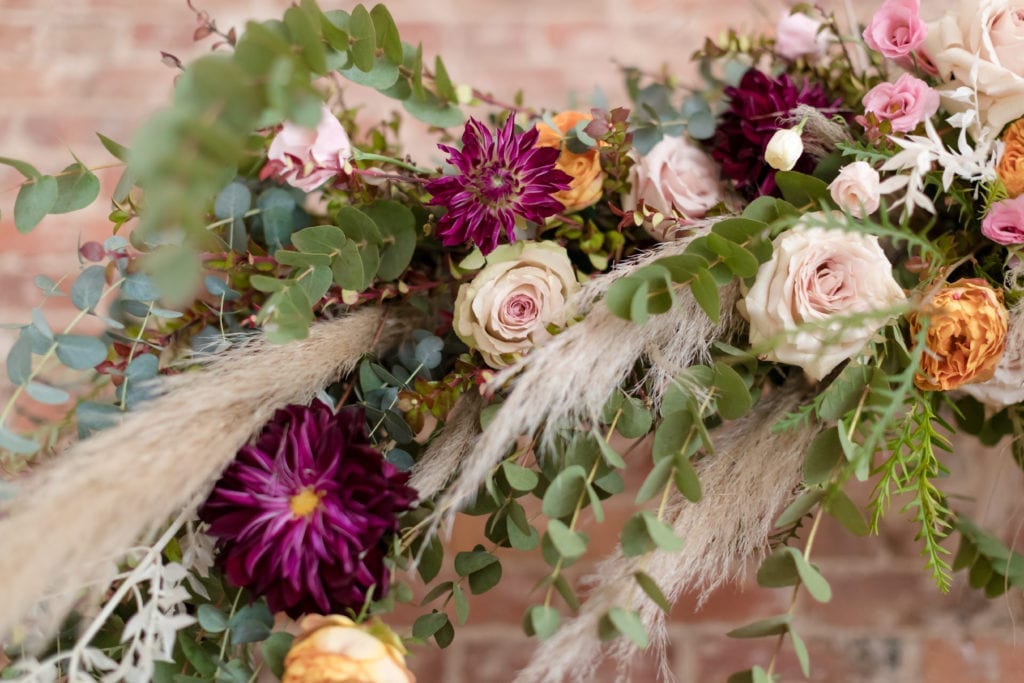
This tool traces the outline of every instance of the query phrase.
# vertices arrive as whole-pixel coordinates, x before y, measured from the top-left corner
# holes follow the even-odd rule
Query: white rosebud
[[[875,212],[880,206],[880,177],[878,171],[865,161],[857,161],[844,166],[836,177],[828,187],[833,201],[841,208],[848,211],[853,216],[860,218]]]
[[[804,149],[800,131],[796,128],[778,129],[770,140],[765,150],[764,157],[766,162],[773,168],[780,171],[788,171],[792,170],[803,153]]]

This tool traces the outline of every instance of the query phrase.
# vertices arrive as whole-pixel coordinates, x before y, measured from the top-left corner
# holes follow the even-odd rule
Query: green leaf
[[[90,170],[80,163],[77,162],[68,166],[57,178],[58,195],[56,200],[49,212],[53,214],[61,214],[76,211],[86,207],[96,199],[100,190],[100,184],[98,179]]]
[[[789,627],[790,619],[789,615],[780,615],[755,622],[733,630],[727,633],[728,636],[734,638],[756,638],[773,635],[780,635],[789,631]]]
[[[107,359],[107,346],[97,338],[80,335],[62,334],[54,336],[57,344],[56,355],[63,364],[70,368],[78,370],[90,369]]]
[[[717,323],[720,318],[720,302],[717,285],[709,270],[700,270],[695,274],[695,278],[690,284],[691,291],[695,299],[712,322]]]
[[[17,230],[23,234],[31,231],[54,207],[58,198],[58,181],[52,176],[46,175],[22,185],[16,197],[14,208],[14,219]]]
[[[683,541],[677,536],[669,525],[663,521],[659,520],[656,516],[649,512],[645,511],[641,513],[648,535],[658,548],[670,552],[675,552],[681,550],[683,546]]]
[[[818,434],[809,446],[803,464],[803,470],[804,480],[807,485],[812,486],[823,483],[829,479],[833,471],[842,459],[842,450],[838,430],[833,427]]]
[[[708,269],[708,263],[706,259],[696,254],[688,254],[684,253],[658,259],[653,264],[662,267],[669,271],[670,277],[673,281],[679,283],[686,282],[694,278],[699,271]]]
[[[282,291],[294,283],[293,279],[279,279],[275,277],[267,276],[258,274],[250,275],[250,284],[255,290],[268,293],[277,292]]]
[[[468,580],[472,594],[477,595],[481,594],[491,589],[499,583],[502,575],[502,564],[495,558],[494,562],[479,570],[474,572],[468,576]]]
[[[215,634],[224,632],[227,628],[227,617],[219,608],[212,604],[201,604],[197,611],[197,616],[200,627],[209,633]]]
[[[92,265],[83,270],[76,279],[71,288],[70,295],[72,303],[79,309],[85,311],[93,311],[101,299],[106,283],[106,272],[104,267],[97,265]]]
[[[626,468],[626,463],[620,454],[611,447],[600,434],[595,436],[605,461],[609,466],[621,469]]]
[[[349,242],[344,232],[338,227],[331,225],[321,225],[304,228],[292,234],[291,240],[296,249],[302,252],[329,255],[337,255]]]
[[[736,419],[745,415],[752,405],[753,399],[743,379],[733,368],[722,361],[715,362],[713,384],[718,392],[717,403],[719,412],[724,419]]]
[[[464,577],[487,567],[499,561],[494,555],[483,550],[476,550],[459,552],[456,556],[454,563],[454,567],[458,575]]]
[[[530,607],[526,616],[527,632],[535,636],[540,640],[545,640],[556,632],[560,623],[560,614],[555,608],[548,606],[536,605]]]
[[[794,171],[778,171],[774,177],[784,199],[799,209],[816,205],[829,201],[830,195],[827,184],[818,178]]]
[[[228,627],[231,632],[231,644],[236,645],[264,641],[270,636],[274,621],[273,615],[263,601],[243,607],[228,620]]]
[[[252,194],[245,184],[236,181],[227,185],[217,196],[214,203],[214,216],[221,220],[233,218],[240,218],[252,207]]]
[[[623,554],[627,557],[633,557],[642,555],[649,551],[652,545],[642,513],[638,512],[629,518],[623,527],[620,537],[620,543]]]
[[[449,103],[440,101],[428,92],[421,97],[409,97],[403,101],[403,108],[412,116],[430,126],[445,128],[460,126],[464,123],[465,117],[459,108]]]
[[[671,611],[671,606],[654,579],[644,572],[639,571],[634,574],[635,580],[647,596],[667,614]]]
[[[616,316],[626,320],[632,320],[632,309],[634,297],[638,289],[645,284],[643,280],[627,276],[618,279],[612,283],[605,295],[604,300],[610,311]]]
[[[799,550],[788,546],[787,550],[792,556],[799,574],[804,586],[815,600],[822,602],[830,602],[832,595],[831,588],[820,572],[807,561]]]
[[[469,618],[470,605],[467,597],[462,587],[458,584],[454,584],[452,590],[453,599],[457,622],[460,626],[465,624]]]
[[[665,487],[674,468],[674,462],[672,458],[665,458],[657,461],[638,491],[635,502],[639,505],[661,494]]]
[[[21,385],[27,383],[32,371],[32,346],[30,337],[23,331],[10,350],[6,359],[6,370],[9,378],[14,385]]]
[[[758,260],[753,254],[737,244],[713,232],[707,235],[707,245],[715,253],[722,257],[723,261],[736,276],[744,278],[753,277],[757,273],[759,266]]]
[[[295,636],[289,633],[283,632],[274,632],[261,645],[261,653],[265,662],[273,675],[279,679],[284,676],[285,659],[294,641]]]
[[[419,559],[417,570],[424,583],[430,583],[439,573],[443,564],[444,548],[439,538],[435,535],[430,541],[425,549],[416,548]]]
[[[699,479],[688,455],[684,452],[679,452],[674,457],[675,470],[674,471],[674,479],[677,488],[687,500],[695,503],[700,501],[702,497],[702,488]]]
[[[575,560],[586,552],[587,544],[582,534],[569,529],[561,520],[553,519],[549,523],[547,533],[554,547],[561,556],[568,560]]]
[[[435,57],[435,68],[434,75],[437,94],[444,100],[451,102],[457,102],[457,95],[446,68],[441,57],[439,55]]]
[[[398,66],[390,62],[383,55],[375,58],[373,67],[368,71],[362,71],[354,66],[340,70],[341,75],[354,83],[382,91],[388,90],[398,83],[401,73]]]
[[[397,26],[386,6],[382,4],[377,4],[369,11],[375,31],[377,47],[381,48],[386,58],[395,65],[402,65],[404,54],[402,43]]]
[[[522,525],[517,522],[516,516],[510,513],[506,521],[506,526],[509,542],[512,547],[518,550],[525,551],[533,551],[540,543],[540,536],[536,529],[530,526],[523,513],[520,505],[518,509],[522,515],[521,521]]]
[[[671,458],[678,453],[689,452],[690,443],[695,440],[694,419],[688,412],[676,412],[664,418],[656,430],[652,451],[652,455],[655,461],[660,461],[666,458]]]
[[[100,133],[96,133],[96,134],[104,148],[113,156],[120,161],[126,162],[128,161],[129,149],[123,145]]]
[[[643,624],[638,614],[619,607],[615,607],[608,611],[606,617],[617,632],[627,637],[639,648],[646,648],[649,644],[649,639]]]
[[[273,343],[278,344],[305,338],[308,334],[308,327],[313,317],[311,303],[302,288],[293,286],[276,293],[267,301],[260,313],[267,339]]]
[[[28,163],[16,159],[5,157],[0,157],[0,165],[5,165],[13,168],[24,176],[25,178],[30,180],[39,179],[42,175],[35,167]]]
[[[537,485],[539,481],[538,475],[532,470],[512,462],[505,462],[502,466],[502,470],[511,487],[517,491],[528,492],[533,490]]]
[[[795,561],[787,546],[780,546],[772,554],[765,558],[758,570],[756,577],[758,585],[767,588],[775,588],[795,585],[800,581],[800,577]]]
[[[837,420],[856,408],[874,372],[874,368],[858,363],[853,363],[846,366],[829,386],[822,392],[817,412],[821,419],[827,421]]]
[[[817,489],[811,489],[803,493],[784,510],[776,521],[776,528],[783,528],[794,524],[807,514],[821,501],[824,496],[824,491]]]
[[[69,393],[61,389],[35,382],[32,382],[27,385],[26,390],[27,394],[33,399],[41,403],[49,405],[59,405],[65,403],[71,399]]]
[[[320,75],[325,75],[328,71],[326,60],[326,54],[321,36],[320,24],[304,8],[292,6],[284,13],[284,23],[293,42],[301,46],[302,55],[311,71]]]
[[[621,406],[622,411],[616,426],[616,431],[625,438],[632,439],[642,437],[650,431],[653,420],[651,413],[640,399],[633,397],[625,397]]]
[[[425,640],[432,636],[449,623],[448,617],[445,613],[436,611],[431,613],[420,616],[413,624],[412,633],[414,637]]]
[[[803,674],[805,678],[810,678],[810,662],[808,649],[804,641],[794,630],[790,629],[789,634],[792,641],[794,651],[797,658]]]
[[[825,504],[825,510],[836,519],[851,533],[857,536],[866,536],[869,532],[868,526],[856,504],[841,490],[834,490],[829,496]]]
[[[326,294],[332,284],[333,278],[332,272],[330,268],[326,266],[321,266],[317,267],[313,267],[307,271],[308,274],[297,279],[297,284],[305,292],[307,299],[311,302],[317,302]]]
[[[339,254],[332,262],[332,271],[335,282],[344,289],[362,292],[368,279],[359,247],[353,241],[347,241]]]
[[[380,255],[380,263],[376,275],[382,280],[394,280],[399,278],[409,265],[416,247],[416,218],[408,207],[397,202],[384,200],[362,208],[363,212],[385,233],[385,240]]]
[[[376,41],[376,34],[374,24],[370,14],[363,5],[359,4],[352,11],[349,22],[350,46],[350,55],[355,66],[365,72],[371,70],[375,61]]]
[[[570,515],[574,512],[582,497],[587,476],[585,470],[579,465],[571,465],[559,473],[547,488],[543,498],[542,511],[548,518],[555,519]]]
[[[33,440],[20,436],[0,425],[0,450],[5,450],[18,455],[31,455],[35,453],[40,449],[40,445]]]

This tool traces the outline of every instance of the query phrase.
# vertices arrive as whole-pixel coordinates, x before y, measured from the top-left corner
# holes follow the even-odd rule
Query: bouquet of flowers
[[[685,589],[704,595],[756,565],[759,584],[794,591],[790,609],[729,633],[793,648],[806,676],[810,657],[793,618],[798,593],[828,602],[830,583],[811,561],[821,519],[830,514],[857,535],[876,531],[897,495],[916,524],[925,568],[944,592],[959,569],[990,598],[1024,584],[1024,559],[968,517],[941,488],[952,433],[964,432],[989,445],[1011,435],[1013,460],[1024,465],[1024,261],[1024,6],[1014,0],[969,0],[931,24],[921,19],[918,0],[885,0],[865,27],[815,8],[799,6],[768,35],[728,34],[695,52],[703,82],[685,89],[671,76],[623,69],[631,102],[552,112],[506,103],[452,79],[443,61],[406,42],[384,5],[327,11],[304,0],[278,19],[223,33],[200,11],[201,36],[219,35],[216,50],[181,69],[173,102],[143,126],[130,148],[100,137],[126,169],[111,199],[111,237],[77,245],[82,268],[66,280],[35,278],[44,298],[68,296],[79,314],[59,331],[36,308],[6,359],[13,391],[0,416],[0,441],[10,473],[0,510],[0,636],[7,637],[4,677],[17,680],[242,681],[413,681],[404,658],[408,646],[451,644],[475,596],[499,589],[503,562],[516,553],[539,553],[550,568],[522,622],[540,647],[519,681],[587,680],[603,655],[627,662],[639,649],[665,647],[665,613]],[[80,161],[51,176],[24,161],[0,158],[25,176],[12,211],[19,231],[93,203],[100,183]],[[340,97],[349,83],[377,90],[437,136],[438,165],[412,159],[397,146],[400,116],[368,125]],[[460,514],[486,517],[480,544],[449,556],[442,538]],[[572,566],[590,553],[587,530],[617,537],[617,548],[584,578]],[[626,495],[636,510],[622,528],[601,528],[606,501]],[[775,656],[731,680],[778,681]],[[854,481],[871,481],[873,493],[863,510],[843,490]],[[396,634],[385,623],[401,603],[413,626]],[[626,469],[642,472],[640,487],[626,487]]]

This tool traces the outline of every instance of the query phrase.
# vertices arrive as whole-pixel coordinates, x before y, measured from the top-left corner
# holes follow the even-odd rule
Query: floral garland
[[[443,62],[404,42],[385,6],[326,11],[305,0],[275,20],[224,33],[201,11],[199,38],[217,34],[220,49],[181,70],[174,103],[144,126],[131,149],[100,136],[126,170],[112,197],[112,237],[78,246],[84,267],[69,286],[38,276],[45,298],[67,295],[80,314],[59,334],[37,313],[21,330],[5,366],[15,388],[0,417],[0,443],[14,470],[27,469],[0,511],[0,635],[8,635],[3,677],[18,680],[155,680],[412,681],[405,648],[431,640],[444,649],[469,617],[471,599],[500,584],[503,552],[539,552],[551,569],[523,623],[542,645],[518,681],[586,680],[604,654],[622,659],[664,642],[664,614],[684,589],[706,594],[756,562],[758,583],[829,601],[832,588],[810,559],[821,519],[830,514],[856,535],[877,531],[894,495],[907,495],[927,568],[943,592],[959,569],[990,598],[1024,585],[1024,559],[958,509],[940,487],[950,435],[961,430],[989,446],[1010,435],[1014,460],[1024,463],[1024,321],[1019,247],[1024,241],[1024,7],[1013,0],[974,0],[928,24],[916,0],[886,0],[864,28],[808,8],[782,17],[773,36],[729,34],[694,54],[705,82],[684,92],[672,79],[625,69],[630,107],[549,113],[509,106],[451,79]],[[31,232],[44,216],[80,210],[98,198],[99,181],[81,162],[50,176],[24,161],[0,158],[25,176],[13,208],[18,231]],[[437,133],[444,166],[427,169],[403,155],[395,141],[399,119],[361,127],[354,112],[334,105],[342,79],[378,90]],[[571,566],[589,552],[584,520],[603,523],[605,499],[635,495],[636,509],[580,599]],[[774,662],[787,641],[809,676],[809,657],[790,610],[732,631],[731,637],[776,637],[772,659],[729,680],[779,681]],[[439,533],[460,513],[488,517],[481,543],[447,561]],[[384,625],[390,611],[415,597],[429,606],[401,638]],[[67,409],[20,433],[17,415],[41,404]],[[862,511],[843,492],[850,481],[873,481],[873,496]],[[81,373],[81,382],[58,385],[49,372],[52,360]],[[52,637],[84,616],[89,619],[72,644]],[[645,470],[640,490],[624,493],[627,466]],[[74,331],[89,316],[106,326],[100,337]],[[467,104],[490,107],[484,119],[463,116]],[[73,428],[79,440],[57,457]]]

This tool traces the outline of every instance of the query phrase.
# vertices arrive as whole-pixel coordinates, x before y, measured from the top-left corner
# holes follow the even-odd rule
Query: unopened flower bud
[[[773,168],[780,171],[787,171],[792,170],[803,153],[804,148],[800,132],[794,128],[778,129],[767,144],[764,155],[766,163]]]

